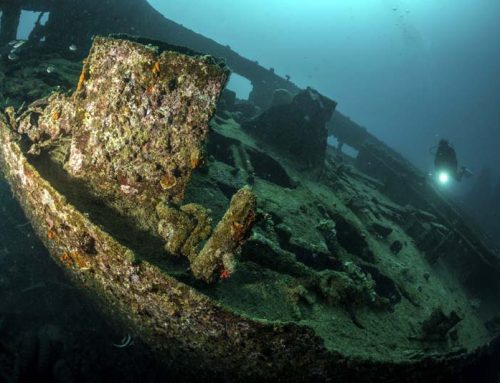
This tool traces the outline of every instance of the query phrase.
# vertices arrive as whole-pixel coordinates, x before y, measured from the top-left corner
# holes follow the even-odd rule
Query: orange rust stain
[[[155,75],[159,74],[161,69],[160,64],[160,62],[158,61],[156,61],[153,66],[152,69],[152,73]]]
[[[80,75],[79,80],[77,87],[77,92],[81,91],[83,88],[84,82],[87,80],[86,75],[86,70],[85,65]]]
[[[64,252],[60,257],[60,261],[64,264],[63,265],[69,268],[70,267],[72,267],[73,263],[71,257],[68,252]]]
[[[231,275],[231,274],[228,269],[223,269],[220,273],[220,279],[223,280],[227,280]]]
[[[69,268],[72,267],[76,267],[80,269],[85,269],[89,268],[89,264],[85,258],[84,254],[78,251],[73,251],[69,252],[65,252],[60,256],[60,260],[63,264],[65,266]]]
[[[51,115],[52,121],[56,122],[57,121],[58,121],[61,115],[61,112],[59,111],[52,111]]]
[[[239,241],[244,237],[245,233],[245,226],[242,224],[237,222],[233,222],[231,226],[231,233],[234,240]]]
[[[82,268],[86,268],[89,266],[87,261],[82,253],[78,251],[72,251],[70,254],[70,256],[77,267],[81,269]]]

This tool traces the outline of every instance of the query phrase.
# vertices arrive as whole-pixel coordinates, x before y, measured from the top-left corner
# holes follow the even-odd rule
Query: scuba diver
[[[458,170],[458,163],[456,153],[454,149],[447,140],[441,139],[439,142],[435,156],[434,162],[435,170],[441,183],[447,183],[451,177],[457,181],[461,181],[463,177],[469,178],[472,174],[472,172],[462,165]]]

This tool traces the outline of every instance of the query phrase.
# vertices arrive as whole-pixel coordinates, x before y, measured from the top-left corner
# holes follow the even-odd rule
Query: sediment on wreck
[[[266,326],[234,314],[211,301],[188,286],[167,275],[157,267],[145,261],[138,263],[133,251],[122,245],[73,206],[47,182],[27,160],[19,145],[19,136],[13,132],[2,115],[0,119],[0,166],[31,223],[55,261],[68,272],[74,283],[92,296],[106,316],[118,326],[124,326],[138,336],[162,358],[173,358],[177,363],[197,369],[200,375],[212,377],[216,374],[230,374],[234,380],[243,380],[249,376],[264,378],[274,375],[272,370],[261,369],[257,360],[248,360],[247,355],[251,352],[271,351],[274,356],[274,368],[297,375],[309,368],[305,360],[293,365],[289,362],[290,355],[298,361],[304,346],[311,354],[306,361],[315,360],[320,369],[325,370],[324,351],[316,337],[309,331],[294,325]]]
[[[14,132],[4,116],[0,116],[0,166],[31,223],[56,262],[67,270],[74,282],[97,300],[104,314],[139,337],[163,359],[197,371],[197,377],[219,378],[230,377],[230,381],[267,380],[286,379],[291,382],[310,380],[346,379],[358,381],[376,377],[384,379],[411,374],[424,380],[432,376],[448,376],[454,369],[480,358],[485,349],[479,350],[470,355],[455,355],[431,357],[400,363],[396,363],[348,357],[326,349],[322,340],[309,328],[293,323],[255,320],[235,313],[173,277],[167,275],[153,264],[146,261],[138,262],[132,250],[122,245],[75,207],[46,180],[28,160],[20,146],[19,135]]]
[[[217,99],[228,77],[228,70],[208,57],[189,56],[172,51],[159,52],[157,48],[149,47],[125,40],[96,37],[89,55],[85,62],[76,91],[71,97],[60,94],[53,94],[43,108],[30,109],[20,118],[19,132],[28,134],[32,142],[32,153],[51,147],[58,141],[69,137],[70,143],[63,167],[74,177],[85,180],[99,196],[110,202],[120,213],[143,216],[147,213],[135,210],[149,207],[148,215],[160,200],[181,201],[187,183],[191,174],[203,161],[202,145],[208,131],[208,121],[214,112]]]
[[[66,270],[76,284],[95,297],[104,313],[122,325],[126,325],[162,357],[171,358],[200,370],[201,376],[228,375],[234,380],[243,380],[250,376],[264,378],[278,374],[269,369],[259,367],[261,360],[246,357],[251,353],[263,354],[269,352],[273,360],[273,369],[292,375],[311,375],[319,373],[307,365],[312,361],[325,374],[327,355],[318,338],[309,330],[293,324],[266,325],[234,313],[166,273],[154,264],[136,257],[135,251],[121,244],[101,226],[92,221],[93,213],[85,209],[79,210],[70,201],[97,211],[108,212],[98,195],[112,203],[129,197],[119,177],[111,177],[101,185],[102,175],[91,164],[92,158],[102,162],[103,171],[111,171],[112,158],[99,158],[109,146],[90,146],[91,133],[85,130],[91,122],[97,131],[110,129],[106,122],[114,117],[105,113],[94,120],[90,96],[107,74],[99,71],[93,60],[107,60],[108,55],[129,50],[121,62],[127,64],[127,58],[156,57],[156,52],[135,43],[113,39],[99,39],[95,40],[95,55],[87,61],[76,93],[71,98],[59,93],[31,106],[18,120],[0,115],[0,166],[31,223],[55,261]],[[216,233],[231,232],[231,241],[227,250],[235,251],[245,238],[255,215],[255,199],[247,187],[236,196],[225,223]],[[210,72],[210,66],[215,74],[209,77],[212,87],[205,87],[205,82],[193,72],[182,83],[192,84],[189,94],[196,94],[196,89],[213,93],[209,101],[215,103],[218,91],[225,81],[226,72],[206,57],[189,58],[170,53],[177,60],[184,60]],[[113,79],[120,85],[131,86],[147,99],[148,89],[141,81],[173,67],[164,67],[157,61],[140,61],[138,65],[137,77],[114,73]],[[153,185],[162,195],[162,202],[167,203],[177,195],[176,183],[159,177]],[[201,158],[184,155],[181,149],[180,162],[191,169]],[[83,202],[74,197],[88,191],[95,196]],[[189,106],[189,100],[183,99],[174,120]],[[146,118],[148,114],[140,110],[130,118]],[[197,119],[185,117],[182,121],[184,127]],[[310,355],[300,361],[299,355],[304,357],[303,346]],[[154,137],[160,136],[159,127],[155,125]],[[59,179],[63,166],[70,169]],[[200,112],[208,118],[210,107]],[[116,213],[110,217],[118,221],[122,218]],[[79,150],[78,155],[72,152],[74,145]],[[63,196],[55,187],[68,193]],[[173,139],[169,147],[177,148]],[[126,163],[119,159],[116,167]],[[136,142],[132,136],[127,145]],[[120,146],[125,153],[129,146]],[[219,241],[224,239],[218,234],[215,238]],[[122,236],[134,236],[131,231]],[[139,243],[148,249],[149,243]],[[112,207],[118,209],[121,205],[117,203]],[[60,167],[54,175],[54,166]],[[90,133],[81,137],[80,132]],[[14,116],[11,108],[8,115]],[[152,194],[150,198],[161,198]],[[184,212],[194,209],[184,208]],[[201,140],[202,134],[195,137]]]
[[[248,186],[239,190],[232,198],[228,209],[221,220],[217,225],[214,232],[198,255],[194,258],[191,265],[194,276],[207,282],[213,282],[217,275],[216,271],[219,271],[219,277],[228,278],[235,269],[236,265],[236,253],[238,252],[248,236],[256,217],[256,199]]]
[[[290,99],[285,102],[279,101],[261,114],[253,119],[244,123],[243,128],[265,141],[283,151],[289,156],[293,156],[304,165],[317,168],[323,166],[327,144],[327,131],[326,124],[330,119],[336,107],[336,103],[312,89],[308,88]]]
[[[56,93],[30,107],[19,119],[18,132],[27,136],[31,144],[29,152],[35,156],[44,151],[52,151],[52,155],[69,174],[87,186],[90,193],[115,210],[117,214],[133,219],[138,228],[149,231],[166,241],[165,249],[173,255],[183,253],[192,264],[203,242],[210,234],[210,218],[202,206],[187,205],[179,208],[192,172],[203,163],[204,142],[208,132],[208,122],[214,112],[219,95],[228,77],[227,68],[208,56],[198,56],[188,51],[161,50],[160,46],[144,45],[125,39],[96,37],[84,65],[76,91],[71,97]],[[210,238],[207,243],[227,244],[225,257],[233,258],[243,238],[251,229],[252,219],[237,217],[232,225],[240,225],[241,237],[233,240],[221,238],[221,229],[214,230],[217,240]],[[195,275],[207,281],[212,281],[214,272],[223,266],[217,257],[207,257],[206,253],[214,253],[214,249],[205,251],[197,261]],[[239,203],[240,208],[248,209],[248,216],[255,216],[255,201],[249,189],[243,189],[239,195],[247,196],[245,204]],[[231,233],[224,231],[222,235],[231,237]],[[201,264],[207,271],[199,269]]]

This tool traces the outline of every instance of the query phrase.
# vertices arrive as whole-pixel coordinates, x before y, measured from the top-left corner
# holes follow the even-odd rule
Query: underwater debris
[[[388,298],[379,295],[376,290],[377,285],[370,273],[366,273],[358,266],[351,262],[345,262],[343,271],[339,272],[330,270],[321,272],[318,287],[321,294],[332,305],[341,305],[351,310],[356,307],[365,306],[370,306],[376,309],[384,309],[390,307],[390,302]]]
[[[289,90],[285,89],[277,89],[273,92],[272,99],[272,106],[276,106],[285,105],[292,103],[293,99],[293,95]]]
[[[249,187],[244,187],[237,192],[232,198],[228,209],[201,251],[194,259],[191,264],[191,269],[196,278],[202,279],[207,282],[213,282],[216,276],[216,271],[221,270],[219,277],[223,275],[228,277],[234,270],[236,266],[236,255],[244,242],[249,235],[256,217],[256,198]]]
[[[291,102],[284,102],[287,98],[282,90],[275,91],[277,105],[270,108],[257,117],[243,124],[243,128],[269,144],[273,145],[302,162],[307,166],[316,167],[321,167],[324,161],[327,144],[327,135],[326,123],[330,118],[336,106],[335,102],[323,96],[309,87],[295,96]]]
[[[116,201],[115,208],[127,214],[145,215],[138,206],[147,205],[151,211],[162,198],[178,201],[182,200],[185,187],[193,169],[200,161],[201,145],[208,131],[207,123],[214,111],[218,96],[227,79],[228,74],[226,68],[213,64],[209,59],[201,61],[194,57],[166,51],[158,55],[152,50],[131,41],[97,37],[84,66],[76,92],[71,99],[62,94],[54,94],[47,99],[48,106],[35,110],[31,109],[22,116],[19,132],[27,134],[33,143],[32,153],[39,153],[41,149],[52,146],[61,136],[71,136],[71,142],[68,157],[64,165],[69,173],[91,185],[97,194]],[[154,90],[148,94],[143,90],[154,83]],[[140,69],[146,66],[154,69],[150,72],[145,72]],[[177,86],[173,90],[169,83],[176,80]]]
[[[73,176],[84,181],[95,195],[105,200],[121,213],[136,218],[139,225],[152,231],[156,231],[157,222],[153,213],[157,204],[162,200],[178,202],[182,201],[186,185],[193,171],[202,161],[202,145],[208,130],[208,120],[214,112],[218,96],[228,77],[228,70],[207,57],[190,56],[170,51],[160,53],[132,41],[96,37],[92,49],[81,73],[77,89],[72,98],[60,93],[55,93],[42,102],[35,102],[20,118],[18,132],[27,135],[32,143],[30,154],[38,154],[58,146],[65,148],[60,160],[65,169]],[[144,71],[143,67],[150,67],[152,71]],[[154,84],[150,92],[144,91]]]
[[[163,202],[157,205],[156,210],[159,219],[158,232],[165,241],[165,248],[168,253],[175,255],[181,254],[189,259],[194,276],[207,282],[213,282],[217,276],[215,272],[219,270],[219,277],[226,280],[234,271],[236,262],[235,258],[236,254],[246,238],[249,234],[254,222],[256,213],[256,207],[255,196],[247,186],[233,195],[229,208],[212,233],[210,212],[202,206],[194,203],[181,206],[180,209],[168,205]],[[207,240],[203,250],[199,250],[201,243]]]
[[[27,136],[32,144],[29,153],[37,155],[56,147],[65,147],[66,154],[58,157],[66,171],[89,186],[91,193],[105,200],[122,214],[134,217],[139,226],[148,229],[165,240],[165,250],[171,254],[181,254],[188,258],[195,276],[210,282],[219,268],[233,273],[235,255],[251,228],[255,215],[255,199],[249,189],[243,189],[235,195],[226,216],[216,228],[212,239],[209,213],[202,205],[188,204],[177,208],[170,204],[182,201],[191,173],[202,161],[202,143],[208,131],[208,120],[213,113],[218,96],[228,76],[227,69],[214,63],[210,57],[196,58],[171,52],[157,53],[134,42],[110,38],[106,39],[97,37],[82,70],[77,89],[72,98],[58,92],[28,107],[19,120],[18,132]],[[89,268],[80,250],[62,252],[60,259],[64,265],[85,270]],[[83,243],[78,246],[84,254],[95,253],[93,244]],[[47,237],[53,240],[57,234],[51,229]],[[208,239],[207,243],[200,253],[200,243]],[[143,94],[143,86],[155,88]],[[144,67],[152,68],[148,73],[140,70]],[[110,59],[115,66],[110,67]]]
[[[188,258],[190,262],[197,256],[201,242],[207,239],[212,233],[210,212],[202,206],[198,204],[188,204],[177,208],[168,205],[161,201],[156,207],[156,211],[159,218],[158,227],[158,233],[165,241],[165,250],[172,255],[182,255]]]

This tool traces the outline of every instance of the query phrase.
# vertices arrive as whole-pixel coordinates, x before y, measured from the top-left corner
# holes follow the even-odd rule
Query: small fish
[[[114,347],[119,348],[125,348],[130,346],[134,344],[134,341],[130,334],[128,334],[124,337],[123,337],[120,343],[121,344],[113,344]]]
[[[78,49],[76,45],[75,44],[71,44],[68,49],[73,52],[77,50]]]
[[[8,59],[12,61],[14,61],[18,59],[20,57],[14,53],[11,52],[8,56]]]
[[[12,46],[18,42],[18,40],[13,40],[9,42],[8,45],[11,46]]]
[[[50,65],[46,67],[46,72],[50,74],[51,73],[53,73],[56,69],[54,65]]]
[[[28,40],[20,40],[16,41],[12,46],[14,51],[15,50],[19,48],[24,45],[27,41]]]

